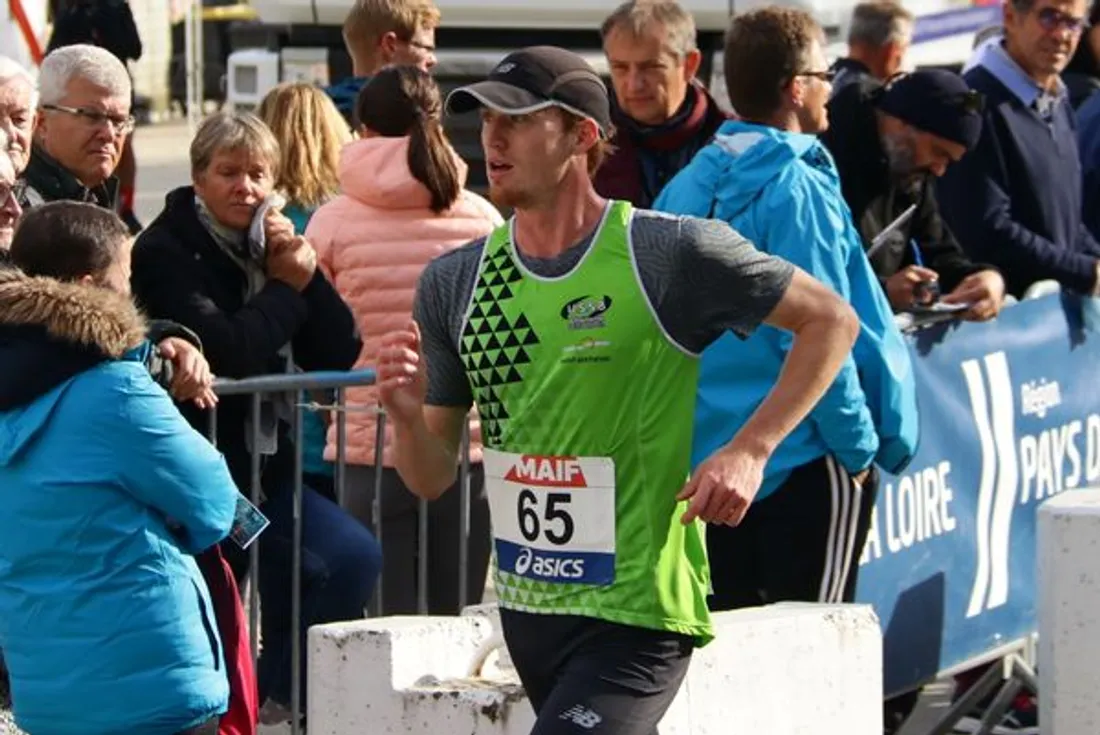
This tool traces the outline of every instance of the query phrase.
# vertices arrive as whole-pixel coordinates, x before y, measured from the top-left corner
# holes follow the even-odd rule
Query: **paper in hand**
[[[230,538],[242,549],[247,549],[271,523],[255,506],[248,498],[238,492],[237,503],[234,522],[230,532]]]
[[[952,314],[965,312],[974,306],[970,303],[966,303],[952,304],[938,301],[928,305],[915,305],[907,310],[917,314]]]

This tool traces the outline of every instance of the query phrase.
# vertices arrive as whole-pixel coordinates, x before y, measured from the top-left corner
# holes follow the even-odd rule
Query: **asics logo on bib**
[[[537,556],[532,549],[528,547],[521,550],[515,562],[515,574],[522,576],[528,575],[552,580],[561,579],[581,579],[584,575],[584,559],[556,558]]]

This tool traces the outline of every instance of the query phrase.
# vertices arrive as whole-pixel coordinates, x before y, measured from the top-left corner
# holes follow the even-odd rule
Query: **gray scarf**
[[[217,221],[205,203],[196,194],[195,201],[199,220],[221,250],[243,270],[247,279],[243,297],[246,302],[258,294],[266,282],[262,244],[257,248],[250,242],[249,233],[228,227]]]
[[[205,203],[196,194],[195,201],[198,217],[204,228],[222,251],[244,271],[246,279],[243,298],[246,303],[260,293],[266,283],[264,244],[262,239],[262,229],[252,227],[261,233],[257,238],[253,233],[230,228],[217,221]],[[278,424],[280,420],[291,423],[294,416],[294,403],[290,394],[266,394],[261,398],[259,431],[254,433],[251,412],[246,418],[246,443],[251,451],[256,451],[264,455],[274,455],[278,448]],[[291,346],[288,342],[278,352],[288,373],[295,371]],[[258,437],[258,446],[253,447],[253,437]],[[257,213],[261,218],[264,211],[262,206]]]

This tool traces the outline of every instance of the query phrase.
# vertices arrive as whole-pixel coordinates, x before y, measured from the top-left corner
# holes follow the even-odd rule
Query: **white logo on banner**
[[[943,395],[952,416],[969,405],[978,445],[969,440],[949,455],[965,468],[965,487],[957,489],[951,459],[921,455],[906,473],[896,477],[886,476],[873,511],[867,541],[860,560],[861,566],[890,555],[906,552],[957,530],[954,508],[958,500],[975,514],[973,533],[976,565],[967,612],[969,618],[1005,605],[1010,593],[1013,513],[1016,507],[1037,504],[1064,491],[1100,482],[1100,413],[1073,414],[1081,411],[1070,392],[1070,383],[1040,378],[1014,384],[1005,352],[996,352],[960,363],[967,396]],[[1019,423],[1026,433],[1016,434]]]
[[[1048,381],[1042,378],[1038,381],[1031,381],[1021,386],[1021,411],[1023,416],[1035,416],[1042,419],[1046,417],[1048,409],[1062,405],[1061,388],[1057,381]]]
[[[977,566],[967,613],[968,618],[1003,605],[1008,599],[1010,533],[1018,480],[1018,469],[1015,440],[1015,412],[1014,393],[1005,352],[996,352],[985,356],[982,360],[966,360],[962,366],[980,444],[981,462],[976,519]]]

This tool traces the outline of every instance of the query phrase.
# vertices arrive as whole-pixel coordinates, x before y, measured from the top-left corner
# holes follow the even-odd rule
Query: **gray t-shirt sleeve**
[[[637,214],[632,229],[633,244],[641,280],[662,325],[673,340],[690,352],[700,353],[729,329],[743,338],[751,335],[782,299],[793,277],[794,265],[763,252],[724,222],[687,217],[674,217],[644,211]]]
[[[437,258],[428,265],[420,277],[414,301],[413,316],[420,328],[423,354],[427,364],[429,381],[426,404],[438,406],[468,408],[473,402],[473,395],[459,352],[460,336],[466,308],[472,293],[484,243],[483,238]]]

